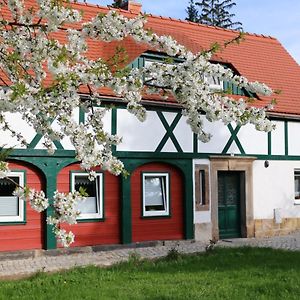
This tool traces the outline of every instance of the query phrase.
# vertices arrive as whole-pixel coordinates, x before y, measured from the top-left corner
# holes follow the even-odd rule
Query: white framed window
[[[142,173],[142,186],[143,192],[142,190],[143,206],[143,216],[147,217],[150,216],[169,216],[170,197],[169,194],[169,173]]]
[[[195,164],[195,172],[194,176],[195,182],[195,209],[196,211],[200,211],[209,210],[209,197],[210,199],[209,190],[209,169],[208,165]]]
[[[300,170],[295,170],[294,173],[294,203],[296,204],[300,204]]]
[[[0,179],[0,223],[5,222],[3,223],[9,222],[7,223],[14,222],[25,222],[24,206],[25,208],[24,200],[18,197],[13,195],[14,190],[16,189],[17,185],[24,187],[25,178],[24,172],[20,171],[13,171],[8,174],[7,178]]]
[[[211,75],[209,74],[205,74],[204,78],[205,82],[209,84],[210,89],[213,91],[222,91],[223,89],[223,81],[219,78],[221,77]]]
[[[79,173],[75,172],[71,174],[72,191],[78,191],[81,187],[85,190],[88,195],[86,198],[86,200],[78,203],[77,208],[81,213],[77,220],[91,219],[103,219],[103,173],[98,173],[94,181],[90,181],[87,173]]]

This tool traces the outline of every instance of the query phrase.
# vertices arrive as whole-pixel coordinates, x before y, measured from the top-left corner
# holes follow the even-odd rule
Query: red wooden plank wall
[[[13,251],[22,250],[37,249],[41,249],[43,245],[43,237],[42,214],[36,212],[31,208],[29,203],[26,201],[26,224],[6,225],[0,224],[0,251]],[[41,190],[43,186],[43,181],[42,177],[36,169],[28,164],[24,164],[20,162],[11,162],[9,165],[11,170],[21,170],[26,172],[25,179],[28,186],[37,190]]]
[[[88,222],[84,222],[69,226],[63,226],[67,230],[71,230],[75,235],[75,243],[71,246],[82,246],[120,243],[120,197],[119,178],[105,171],[104,176],[104,221]],[[81,171],[79,164],[74,164],[65,168],[59,173],[57,181],[58,189],[61,192],[70,192],[70,171]]]
[[[141,166],[134,171],[131,177],[131,193],[132,215],[132,238],[133,242],[160,240],[170,240],[183,239],[184,236],[183,231],[183,186],[181,173],[175,168],[169,165],[160,163],[152,163]],[[171,217],[163,217],[142,218],[142,191],[141,172],[169,172],[170,188],[170,196],[171,202],[170,209]]]

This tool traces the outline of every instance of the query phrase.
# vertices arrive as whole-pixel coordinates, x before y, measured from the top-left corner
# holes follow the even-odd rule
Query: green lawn
[[[121,264],[105,269],[93,267],[75,269],[71,271],[51,275],[43,274],[38,274],[29,279],[16,281],[0,281],[0,299],[49,299],[53,300],[64,299],[164,299],[293,299],[300,299],[300,252],[291,252],[267,249],[244,248],[236,249],[216,249],[211,253],[204,254],[179,256],[175,254],[171,257],[155,261],[141,261],[132,257],[130,262]]]

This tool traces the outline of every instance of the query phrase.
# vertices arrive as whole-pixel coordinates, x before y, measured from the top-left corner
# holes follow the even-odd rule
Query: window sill
[[[0,226],[4,226],[19,225],[24,225],[28,222],[24,221],[0,221]]]
[[[104,222],[105,220],[105,218],[93,218],[89,219],[78,219],[76,220],[78,224],[79,223],[91,223],[100,222]]]
[[[210,210],[210,206],[208,205],[196,205],[196,207],[195,212],[208,211]]]
[[[142,215],[141,218],[142,219],[167,219],[173,217],[169,214],[167,215],[148,215],[150,216],[146,215]]]

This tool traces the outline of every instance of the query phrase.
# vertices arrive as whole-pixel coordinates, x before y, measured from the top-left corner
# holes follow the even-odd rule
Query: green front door
[[[218,171],[218,211],[219,233],[220,238],[234,238],[241,237],[241,216],[240,212],[241,180],[241,173],[232,171]]]

